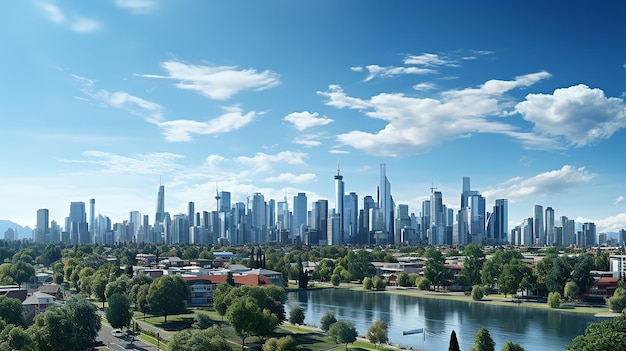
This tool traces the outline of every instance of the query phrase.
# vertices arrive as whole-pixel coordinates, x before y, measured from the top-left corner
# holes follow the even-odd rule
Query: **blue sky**
[[[0,13],[0,40],[3,44],[0,77],[1,148],[0,217],[34,227],[37,208],[50,208],[50,217],[62,224],[69,211],[69,202],[96,199],[96,212],[122,222],[133,209],[153,217],[159,181],[166,185],[166,210],[173,214],[185,211],[187,201],[194,201],[198,210],[215,210],[215,189],[231,191],[233,203],[257,192],[277,200],[306,191],[310,203],[324,197],[334,206],[333,176],[339,164],[347,192],[376,196],[380,163],[385,163],[395,201],[419,215],[421,201],[428,198],[431,186],[439,188],[447,206],[458,210],[463,176],[471,176],[472,188],[486,196],[489,209],[497,198],[508,198],[510,228],[533,214],[533,204],[554,207],[556,215],[597,223],[599,232],[626,228],[626,167],[621,154],[626,150],[626,21],[626,5],[619,1],[597,3],[574,1],[504,3],[452,1],[191,1],[105,0],[99,1],[12,1]]]

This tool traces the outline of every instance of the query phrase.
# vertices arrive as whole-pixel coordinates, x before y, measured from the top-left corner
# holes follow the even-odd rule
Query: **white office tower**
[[[35,230],[33,232],[33,242],[44,242],[48,243],[51,242],[50,235],[49,236],[50,231],[49,224],[49,209],[38,209],[37,212],[37,221]]]
[[[340,175],[339,166],[337,169],[337,175],[334,176],[335,184],[335,210],[334,212],[337,217],[330,221],[334,226],[337,221],[338,228],[332,230],[333,236],[333,241],[332,245],[336,245],[343,244],[344,232],[344,194],[344,187],[343,176]],[[337,238],[335,238],[334,235],[335,230],[339,231],[342,234]]]
[[[394,215],[395,205],[391,193],[391,186],[386,174],[386,164],[380,164],[380,178],[378,196],[378,206],[382,212],[384,229],[387,236],[387,243],[392,243],[394,239]]]
[[[534,245],[540,246],[544,246],[546,242],[545,236],[544,225],[544,215],[543,206],[539,205],[534,205],[533,229],[534,237]]]
[[[395,233],[394,243],[397,245],[404,243],[412,242],[411,245],[415,245],[417,240],[416,235],[415,229],[411,227],[411,218],[409,215],[409,209],[408,205],[404,204],[399,204],[397,208],[397,212],[394,231]]]

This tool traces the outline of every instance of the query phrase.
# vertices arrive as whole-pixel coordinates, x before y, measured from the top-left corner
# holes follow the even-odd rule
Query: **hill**
[[[17,238],[19,239],[28,238],[32,238],[32,229],[27,226],[23,227],[18,224],[11,221],[5,220],[0,220],[0,239],[4,239],[4,233],[10,228],[17,231]]]

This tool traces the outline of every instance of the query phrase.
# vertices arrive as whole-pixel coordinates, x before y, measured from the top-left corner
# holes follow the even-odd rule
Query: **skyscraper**
[[[344,224],[343,231],[344,235],[343,240],[344,243],[355,243],[357,238],[358,226],[358,197],[355,192],[351,192],[344,196],[343,208],[343,226]]]
[[[442,197],[442,193],[438,191],[434,191],[434,188],[431,188],[430,213],[431,214],[430,219],[431,221],[430,226],[430,230],[428,240],[429,245],[438,246],[444,244],[445,226],[445,218],[443,202]]]
[[[93,198],[89,200],[89,203],[90,213],[88,227],[89,225],[89,230],[94,236],[95,230],[95,198],[94,200]]]
[[[155,215],[155,220],[154,224],[155,230],[159,227],[162,231],[164,216],[165,218],[164,199],[164,185],[160,185],[159,188],[157,196],[156,208]]]
[[[33,239],[36,242],[51,242],[49,235],[49,209],[38,209],[37,212],[37,219],[36,228],[34,232],[35,236]]]
[[[545,244],[548,246],[553,246],[556,244],[555,225],[555,213],[553,207],[547,207],[545,210],[545,224],[546,240]]]
[[[498,244],[500,245],[508,243],[508,199],[496,199],[494,208],[493,209],[493,218],[494,229],[493,234],[494,244]]]
[[[87,244],[91,243],[89,236],[88,226],[86,218],[85,206],[85,202],[71,202],[70,207],[70,213],[68,218],[69,230],[66,227],[70,234],[70,240],[72,244]]]
[[[386,174],[386,164],[380,164],[380,178],[378,196],[378,206],[381,210],[383,217],[383,221],[384,231],[386,232],[388,243],[393,243],[394,239],[394,211],[395,205],[391,193],[391,186]]]
[[[344,225],[344,202],[344,187],[343,176],[340,175],[339,166],[337,169],[337,175],[334,176],[335,182],[335,216],[330,223],[333,225],[337,224],[340,227],[332,230],[333,235],[333,241],[332,245],[342,244],[343,237]],[[336,232],[340,233],[339,238],[334,238]]]
[[[187,215],[189,223],[189,226],[192,227],[200,224],[196,223],[195,222],[195,204],[193,201],[189,201],[191,202],[188,202],[188,208]]]
[[[534,244],[541,246],[545,245],[546,239],[545,240],[544,221],[544,217],[543,206],[539,205],[534,205],[533,229],[534,237]]]
[[[292,236],[299,236],[302,238],[303,234],[303,230],[307,223],[307,198],[306,194],[302,192],[293,197],[294,210],[293,215],[293,223]]]

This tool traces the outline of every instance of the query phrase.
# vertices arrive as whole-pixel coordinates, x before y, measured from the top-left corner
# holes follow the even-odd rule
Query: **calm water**
[[[390,343],[420,350],[422,343],[422,335],[403,336],[402,332],[409,329],[422,328],[426,329],[425,350],[447,350],[451,331],[455,330],[462,350],[469,350],[474,342],[474,335],[481,326],[485,326],[496,343],[496,350],[500,350],[506,341],[510,340],[523,346],[527,351],[562,350],[577,335],[581,334],[589,324],[600,320],[589,314],[578,314],[539,309],[526,308],[522,305],[501,306],[428,298],[390,294],[355,291],[344,289],[324,289],[311,291],[289,292],[286,309],[288,314],[290,306],[299,305],[305,310],[305,324],[318,325],[321,318],[326,311],[332,311],[338,320],[348,320],[354,323],[360,335],[364,335],[371,324],[378,319],[388,323]]]

